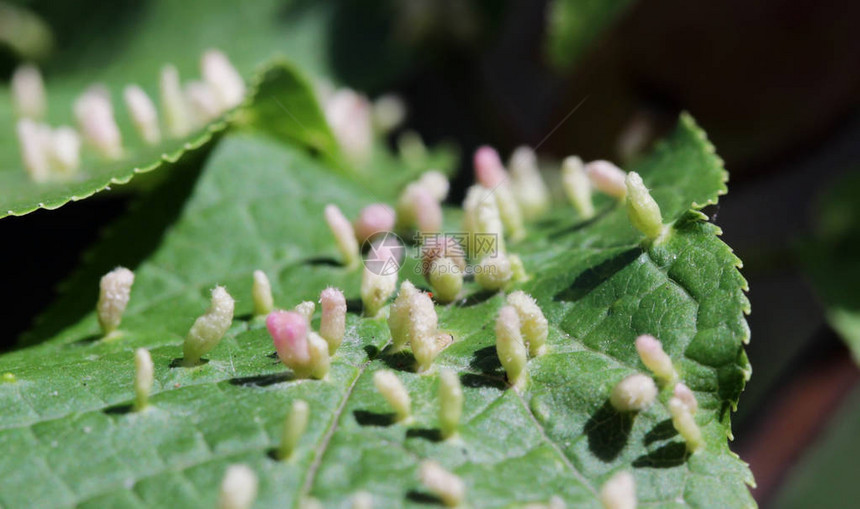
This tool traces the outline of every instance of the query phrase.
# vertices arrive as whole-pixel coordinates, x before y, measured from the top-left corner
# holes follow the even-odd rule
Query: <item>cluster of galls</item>
[[[549,197],[532,150],[520,147],[511,158],[511,173],[506,172],[496,151],[484,146],[476,152],[474,160],[478,184],[469,189],[463,205],[464,231],[490,239],[491,243],[441,246],[424,250],[423,270],[438,302],[454,302],[461,292],[466,258],[480,261],[475,281],[487,290],[504,290],[511,282],[527,278],[519,257],[506,253],[505,236],[514,243],[525,237],[524,221],[541,215],[548,207]],[[322,311],[319,332],[312,330],[310,321],[315,311],[314,302],[302,302],[291,311],[275,310],[270,283],[263,271],[254,271],[252,291],[255,315],[264,316],[279,358],[299,378],[324,379],[345,333],[346,301],[342,291],[329,287],[320,294]],[[430,171],[405,188],[395,210],[381,203],[365,207],[352,224],[334,204],[326,207],[325,216],[347,267],[356,268],[362,260],[359,243],[396,228],[413,228],[423,233],[440,232],[442,225],[441,203],[448,194],[448,182],[441,173]],[[659,240],[667,231],[656,203],[636,173],[626,173],[604,160],[585,165],[574,155],[563,161],[562,178],[568,198],[583,218],[593,217],[592,188],[626,201],[630,222],[651,241]],[[495,321],[496,351],[511,386],[520,391],[528,384],[528,359],[547,352],[548,322],[535,300],[520,290],[509,294]],[[437,354],[455,339],[440,329],[432,296],[405,280],[388,311],[392,353],[411,347],[418,374],[430,371]],[[635,340],[640,359],[663,387],[673,387],[667,406],[674,426],[686,442],[689,452],[697,452],[705,443],[693,416],[699,407],[694,394],[679,379],[673,364],[658,340],[645,334]],[[233,321],[234,300],[220,285],[212,291],[211,307],[192,326],[183,345],[183,365],[193,366],[219,343]],[[378,317],[396,290],[400,260],[395,260],[395,244],[375,245],[375,256],[396,261],[395,270],[365,269],[360,290],[366,316]],[[120,267],[102,278],[98,312],[99,321],[107,337],[114,335],[130,296],[134,274]],[[659,391],[652,377],[637,373],[624,378],[614,387],[608,400],[620,412],[639,412],[653,404]],[[463,393],[458,375],[451,370],[441,370],[438,394],[440,431],[445,439],[457,435],[462,413]],[[425,487],[450,506],[460,505],[465,497],[465,482],[432,461],[421,464],[419,477]],[[256,494],[256,476],[245,466],[232,466],[225,477],[220,496],[224,507],[248,507]],[[398,423],[411,420],[411,400],[407,389],[393,371],[381,370],[374,374],[374,385],[394,411]],[[620,471],[603,485],[599,495],[606,509],[619,509],[636,506],[635,483],[630,472]],[[310,409],[307,403],[298,399],[285,419],[278,457],[288,459],[307,427]],[[147,350],[136,351],[135,409],[145,409],[153,381],[153,364]],[[354,507],[371,507],[371,496],[364,493],[355,496]],[[556,497],[546,507],[564,507],[563,502]]]
[[[11,81],[12,94],[18,118],[17,131],[23,164],[34,182],[42,182],[69,179],[75,175],[80,166],[82,141],[104,159],[115,160],[124,157],[122,135],[116,121],[109,91],[101,84],[92,85],[76,99],[72,108],[78,129],[68,126],[52,127],[42,121],[47,111],[47,101],[41,73],[34,65],[24,65],[16,70]],[[160,79],[160,104],[166,130],[170,137],[182,138],[240,104],[245,97],[245,84],[226,56],[218,50],[207,50],[201,58],[202,80],[189,82],[183,88],[176,67],[168,65],[162,69]],[[127,110],[140,138],[148,145],[158,144],[162,138],[162,126],[156,106],[143,89],[133,84],[124,88],[123,97]]]

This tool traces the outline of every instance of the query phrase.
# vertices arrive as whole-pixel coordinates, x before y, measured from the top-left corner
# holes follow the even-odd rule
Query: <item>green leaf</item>
[[[860,264],[856,263],[860,255],[860,206],[856,198],[860,188],[860,176],[853,174],[840,179],[819,197],[814,229],[814,239],[800,246],[800,255],[814,286],[826,309],[826,317],[830,325],[847,343],[856,362],[860,363],[860,281]]]
[[[73,125],[72,106],[74,99],[92,83],[102,83],[109,87],[127,155],[120,161],[104,161],[84,147],[80,172],[72,181],[38,184],[30,180],[21,163],[9,88],[0,87],[0,217],[26,214],[38,208],[54,209],[70,201],[86,198],[113,185],[128,183],[136,174],[147,172],[176,161],[186,152],[200,147],[225,128],[225,117],[182,139],[167,140],[153,148],[144,144],[133,127],[122,100],[122,88],[129,83],[138,83],[154,101],[158,98],[158,76],[162,65],[173,63],[184,81],[199,76],[198,64],[201,54],[208,48],[223,48],[247,81],[258,83],[263,78],[260,66],[276,57],[286,56],[304,69],[316,74],[326,73],[319,52],[327,11],[325,7],[313,7],[299,20],[283,16],[284,2],[273,0],[254,1],[239,9],[230,1],[191,0],[184,2],[157,1],[147,4],[145,12],[135,14],[135,23],[125,22],[119,15],[111,34],[64,48],[46,68],[46,83],[49,106],[48,122],[52,125]],[[306,128],[298,132],[289,125],[297,121],[286,116],[281,125],[284,136],[292,135],[318,149],[332,150],[328,129],[300,116],[314,108],[312,90],[297,88],[264,88],[261,92],[264,98],[287,91],[281,101]],[[303,77],[281,75],[280,81],[295,80],[295,87],[308,87]]]
[[[326,507],[341,506],[359,489],[372,493],[380,506],[416,506],[430,497],[415,477],[419,460],[432,457],[464,479],[471,507],[504,507],[561,496],[569,506],[600,507],[597,494],[608,477],[621,469],[633,471],[641,504],[741,507],[754,505],[746,486],[753,479],[745,464],[729,451],[730,415],[750,370],[741,344],[747,340],[745,282],[736,269],[739,261],[717,237],[718,230],[689,206],[713,202],[724,189],[724,170],[702,132],[685,116],[674,134],[638,168],[675,229],[661,245],[647,248],[629,222],[624,207],[604,201],[597,218],[583,223],[569,208],[560,206],[511,249],[521,255],[532,278],[522,286],[536,297],[550,322],[549,353],[528,362],[531,382],[521,394],[507,387],[494,347],[493,322],[505,296],[485,293],[468,283],[468,299],[437,308],[440,326],[456,338],[435,363],[458,371],[464,386],[465,406],[459,441],[438,441],[436,374],[414,375],[409,355],[387,355],[389,335],[385,321],[348,313],[347,334],[326,381],[294,381],[274,357],[271,339],[260,322],[251,318],[251,271],[263,268],[273,281],[276,305],[288,309],[303,300],[315,300],[325,285],[339,286],[353,303],[359,294],[360,274],[327,261],[339,257],[321,214],[325,203],[337,202],[349,217],[371,201],[393,201],[397,190],[393,180],[379,180],[369,187],[329,170],[295,148],[252,134],[227,135],[215,150],[176,220],[156,219],[157,228],[170,224],[163,235],[151,234],[155,250],[135,267],[136,280],[118,339],[101,340],[94,314],[71,307],[70,299],[93,305],[99,271],[83,270],[67,289],[69,296],[44,316],[45,322],[63,321],[69,325],[40,344],[0,356],[0,373],[11,372],[17,381],[0,384],[0,443],[5,453],[0,459],[0,504],[8,508],[40,506],[212,506],[227,464],[246,462],[261,478],[257,507],[295,506],[304,496],[319,498]],[[671,424],[665,404],[672,389],[663,389],[656,404],[632,418],[619,415],[607,403],[612,386],[628,374],[643,370],[632,343],[640,332],[658,336],[701,404],[697,419],[707,447],[690,457]],[[236,320],[220,346],[207,355],[208,363],[193,369],[174,367],[187,329],[206,307],[209,288],[222,283],[237,298]],[[414,423],[391,424],[387,405],[373,387],[372,374],[382,368],[394,369],[412,394]],[[291,400],[306,399],[312,411],[308,431],[290,460],[279,463],[270,456]],[[156,384],[149,411],[130,414],[134,348],[150,348],[156,367]],[[118,224],[91,257],[92,265],[126,261],[131,228],[150,213],[143,204]],[[185,194],[181,183],[172,195],[152,195],[173,207]],[[400,273],[423,285],[412,260]]]
[[[547,10],[547,20],[546,51],[551,63],[559,69],[570,69],[591,44],[596,39],[632,4],[632,0],[551,0]]]

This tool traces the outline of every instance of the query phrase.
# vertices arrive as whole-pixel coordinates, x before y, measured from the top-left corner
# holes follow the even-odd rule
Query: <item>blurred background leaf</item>
[[[803,243],[800,250],[803,261],[815,288],[824,304],[826,316],[831,326],[848,344],[856,362],[860,363],[860,198],[860,173],[854,172],[833,182],[818,198],[813,237]]]
[[[74,125],[72,107],[75,98],[93,83],[104,84],[110,92],[127,155],[119,161],[103,161],[84,148],[80,175],[68,182],[37,184],[30,180],[21,162],[9,89],[0,88],[0,216],[27,213],[38,207],[56,208],[70,200],[84,198],[108,185],[128,182],[135,173],[153,169],[166,160],[175,161],[184,150],[196,148],[207,142],[213,132],[224,128],[219,122],[210,123],[211,132],[202,129],[182,139],[167,140],[154,147],[147,146],[137,134],[122,100],[122,89],[129,84],[138,84],[157,102],[159,72],[168,62],[176,66],[183,80],[199,79],[199,63],[202,53],[209,48],[223,49],[248,83],[258,79],[263,64],[285,55],[302,68],[319,76],[327,72],[321,55],[323,26],[328,10],[324,5],[297,13],[285,2],[266,0],[244,3],[223,0],[174,2],[165,0],[150,2],[36,2],[28,6],[51,26],[57,41],[56,50],[41,62],[46,81],[49,108],[46,121],[52,125]],[[324,134],[314,134],[311,146],[334,153],[335,149],[323,121]],[[315,101],[313,89],[307,89],[301,102]],[[309,136],[309,131],[293,130],[300,136]],[[302,78],[297,87],[310,88]],[[328,146],[321,138],[328,135]]]

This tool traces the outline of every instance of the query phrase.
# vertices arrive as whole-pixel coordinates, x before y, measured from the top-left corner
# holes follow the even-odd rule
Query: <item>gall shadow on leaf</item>
[[[406,433],[406,438],[415,438],[424,439],[434,443],[441,442],[443,438],[442,437],[441,430],[432,428],[419,428],[415,429],[408,429]]]
[[[103,413],[110,415],[123,415],[128,414],[133,412],[134,408],[132,404],[126,403],[119,404],[110,406],[103,409]]]
[[[465,308],[479,305],[491,299],[500,293],[498,291],[482,290],[468,296],[468,297],[457,302],[457,307],[463,307]]]
[[[443,505],[442,499],[427,493],[415,490],[411,490],[407,493],[406,498],[411,502],[424,505]]]
[[[391,352],[387,350],[382,352],[379,358],[388,368],[398,371],[413,372],[416,362],[415,358],[412,352],[408,350],[404,350],[397,352]]]
[[[688,455],[686,445],[681,442],[671,442],[635,459],[632,464],[636,468],[650,467],[651,468],[670,468],[678,466],[684,463]]]
[[[364,345],[363,349],[367,356],[369,360],[373,360],[379,355],[380,351],[379,347],[375,345]]]
[[[589,451],[604,462],[613,461],[623,449],[627,443],[634,419],[634,413],[621,413],[614,409],[608,399],[601,407],[586,423],[583,432],[587,435]]]
[[[250,312],[243,314],[234,316],[234,319],[238,321],[250,322],[255,316],[252,312]]]
[[[192,366],[188,366],[183,363],[184,359],[185,358],[179,357],[172,360],[169,365],[170,368],[194,368],[202,366],[208,363],[210,361],[207,359],[200,359],[196,364]]]
[[[509,386],[504,379],[482,374],[465,373],[460,376],[460,379],[463,386],[471,388],[491,388],[503,391]]]
[[[544,231],[548,230],[565,225],[569,224],[569,220],[570,219],[558,216],[548,217],[539,219],[535,221],[534,226],[536,230]]]
[[[611,212],[614,208],[614,206],[603,208],[592,217],[578,222],[572,225],[564,227],[548,234],[547,237],[550,241],[554,241],[588,227],[596,222]]]
[[[306,265],[319,266],[344,267],[340,261],[335,259],[331,257],[320,256],[318,257],[312,257],[303,259],[300,263]]]
[[[585,228],[593,223],[597,220],[597,216],[588,220],[568,226],[565,226],[549,233],[546,237],[549,242],[556,241]],[[551,226],[557,226],[556,224]]]
[[[290,371],[285,371],[285,372],[270,374],[245,377],[237,377],[228,380],[231,385],[250,387],[262,387],[295,380],[295,375]]]
[[[80,347],[89,346],[101,340],[104,336],[100,334],[92,334],[76,340],[67,344],[66,346],[75,347]]]
[[[678,433],[674,427],[671,419],[667,419],[657,424],[645,435],[643,440],[646,445],[652,443],[669,439],[677,435]]]
[[[387,427],[393,425],[396,421],[396,414],[392,413],[380,413],[361,410],[355,410],[353,413],[357,423],[362,426],[366,426]]]
[[[555,294],[552,300],[559,301],[572,302],[580,299],[584,297],[594,290],[598,286],[636,260],[642,253],[642,249],[638,247],[632,248],[589,269],[578,275],[571,285]]]
[[[347,308],[347,312],[356,314],[363,315],[363,310],[364,306],[361,300],[353,298],[354,299],[347,299],[346,302]]]
[[[476,350],[473,354],[469,362],[471,370],[494,377],[504,377],[504,373],[495,346],[489,346]]]

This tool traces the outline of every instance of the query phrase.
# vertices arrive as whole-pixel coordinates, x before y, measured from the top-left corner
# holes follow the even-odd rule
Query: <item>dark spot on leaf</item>
[[[276,351],[267,355],[266,357],[273,359],[279,359],[277,352],[278,351]]]
[[[654,468],[671,468],[683,464],[687,457],[687,453],[686,444],[681,442],[671,442],[645,455],[639,457],[633,461],[632,465],[637,468],[649,467]]]
[[[390,426],[396,422],[396,414],[392,413],[378,413],[361,410],[357,410],[352,413],[359,425],[366,426],[370,426],[385,427]]]
[[[407,438],[419,438],[427,440],[433,442],[440,442],[442,439],[441,431],[438,429],[421,428],[417,429],[411,429],[407,430],[406,435]]]
[[[678,434],[673,425],[671,419],[666,419],[653,427],[644,437],[644,444],[650,444],[659,441],[670,439]]]
[[[279,383],[292,381],[296,378],[291,371],[285,371],[285,372],[270,374],[245,377],[230,378],[229,383],[233,385],[254,387],[257,386],[267,386]]]
[[[570,286],[558,292],[554,297],[554,301],[565,301],[570,302],[578,300],[587,295],[598,286],[603,283],[615,274],[637,259],[643,251],[637,247],[626,251],[595,266],[579,274]]]
[[[608,399],[595,414],[589,419],[584,428],[584,432],[587,436],[589,449],[594,455],[605,462],[613,461],[627,444],[634,417],[634,413],[620,413],[612,407]]]

